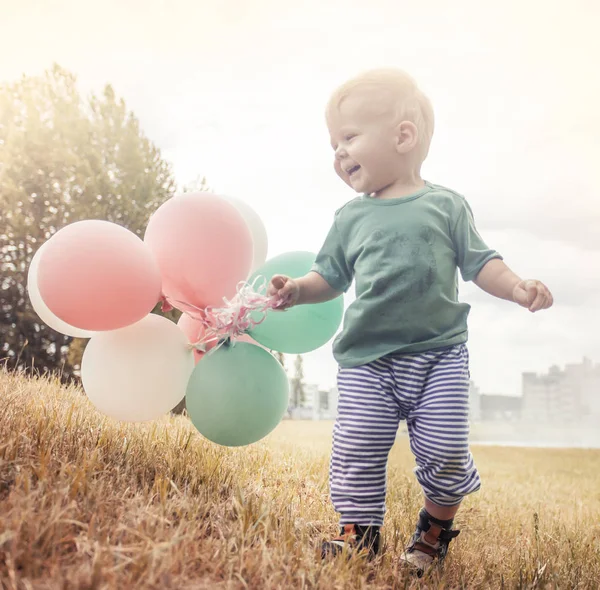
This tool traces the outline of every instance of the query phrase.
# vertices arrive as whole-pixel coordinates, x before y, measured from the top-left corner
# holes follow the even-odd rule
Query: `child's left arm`
[[[514,273],[510,269],[502,260],[496,258],[487,262],[475,278],[474,283],[483,290],[496,297],[515,302],[533,312],[551,307],[553,303],[553,297],[548,288],[541,282],[537,280],[523,280]]]

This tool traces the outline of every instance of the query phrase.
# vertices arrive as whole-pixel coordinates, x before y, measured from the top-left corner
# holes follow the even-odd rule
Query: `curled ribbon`
[[[190,344],[190,348],[205,352],[211,343],[218,343],[209,352],[213,352],[223,345],[231,345],[236,338],[263,322],[270,310],[276,310],[286,302],[278,298],[259,294],[266,291],[266,278],[259,276],[250,283],[242,280],[236,287],[236,295],[230,300],[223,297],[224,307],[207,306],[204,310],[189,303],[174,301],[190,311],[183,311],[194,319],[201,322],[204,328],[204,335],[199,341]],[[166,307],[172,308],[172,304],[164,295],[162,307],[164,312]]]

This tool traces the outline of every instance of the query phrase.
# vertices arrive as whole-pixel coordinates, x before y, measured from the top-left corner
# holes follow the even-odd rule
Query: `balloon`
[[[261,348],[268,351],[270,354],[270,351],[265,347],[252,338],[250,335],[246,334],[242,334],[234,339],[235,342],[242,342],[252,344]]]
[[[249,334],[259,343],[272,350],[290,354],[303,354],[317,349],[329,341],[335,334],[341,323],[343,315],[343,295],[333,300],[317,304],[295,306],[284,312],[270,311],[263,322],[249,330]],[[314,254],[307,252],[289,252],[271,259],[255,272],[249,280],[251,282],[258,276],[264,276],[268,282],[276,274],[281,274],[296,278],[302,277],[309,272],[316,258]]]
[[[164,294],[172,305],[180,310],[193,312],[211,305],[223,305],[222,297],[232,298],[235,294],[237,284],[248,276],[252,264],[253,250],[251,233],[241,213],[225,199],[208,193],[187,193],[169,199],[150,217],[144,240],[156,257],[162,274]]]
[[[37,278],[40,295],[51,312],[66,323],[84,330],[98,331],[119,329],[139,321],[149,313],[160,299],[161,289],[161,279],[158,266],[147,246],[132,232],[116,224],[100,220],[85,220],[68,225],[60,230],[45,244],[40,258]]]
[[[268,249],[268,239],[266,229],[259,215],[244,201],[234,197],[228,196],[222,196],[234,205],[242,215],[248,226],[252,235],[253,247],[253,259],[251,269],[251,273],[263,265],[266,260]]]
[[[194,366],[193,356],[184,335],[175,323],[162,316],[150,314],[138,322],[122,329],[95,334],[88,343],[84,352],[81,367],[81,376],[84,389],[90,400],[99,411],[118,420],[129,421],[146,421],[160,417],[175,407],[184,397],[188,381]]]
[[[233,346],[224,345],[204,357],[196,366],[189,380],[186,395],[186,408],[193,424],[204,437],[222,446],[238,446],[247,445],[262,439],[278,425],[288,407],[289,383],[285,372],[279,363],[270,353],[255,345],[244,343],[237,343]]]
[[[201,340],[205,335],[205,329],[203,324],[198,320],[192,317],[187,314],[183,313],[179,319],[177,324],[181,330],[182,330],[190,344],[194,344]],[[194,357],[196,363],[201,360],[204,355],[203,351],[193,349]],[[217,342],[211,342],[206,345],[207,350],[211,350],[215,346]]]
[[[203,324],[198,320],[184,313],[181,316],[177,324],[186,336],[190,344],[194,344],[200,341],[205,335],[205,329]],[[243,334],[235,338],[235,342],[244,342],[249,343],[263,347],[247,334]],[[199,350],[194,349],[194,356],[196,364],[202,359],[205,353]],[[205,345],[207,351],[211,350],[217,344],[217,340],[213,342],[210,342]]]
[[[94,333],[89,331],[78,329],[64,322],[52,313],[48,308],[42,299],[39,291],[37,275],[42,250],[46,244],[43,244],[36,252],[29,266],[27,282],[27,287],[31,303],[34,310],[44,323],[54,330],[65,335],[78,338],[90,338]]]

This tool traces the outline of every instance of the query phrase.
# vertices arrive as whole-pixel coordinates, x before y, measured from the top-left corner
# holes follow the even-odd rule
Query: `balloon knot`
[[[203,338],[194,344],[195,349],[199,350],[211,343],[216,343],[212,351],[224,346],[233,346],[237,337],[248,333],[257,325],[264,321],[269,310],[274,310],[281,306],[281,300],[260,293],[266,293],[266,281],[264,277],[258,276],[251,283],[244,281],[238,283],[235,296],[230,300],[223,298],[224,306],[220,307],[209,306],[202,310],[189,304],[183,304],[193,310],[184,312],[203,324],[204,332]]]
[[[160,303],[161,301],[161,311],[165,313],[170,311],[174,308],[173,307],[169,302],[164,294],[161,294]]]

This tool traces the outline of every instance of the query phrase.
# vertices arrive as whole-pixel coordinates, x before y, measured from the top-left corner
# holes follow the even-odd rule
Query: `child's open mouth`
[[[360,165],[356,165],[348,170],[348,175],[351,176],[355,173],[360,169]]]

